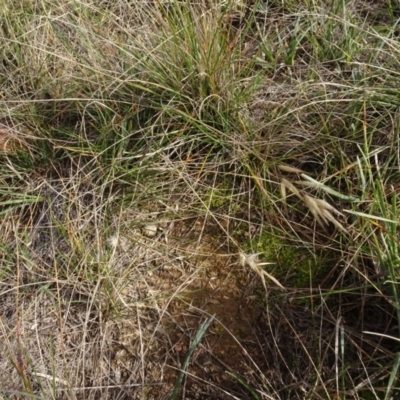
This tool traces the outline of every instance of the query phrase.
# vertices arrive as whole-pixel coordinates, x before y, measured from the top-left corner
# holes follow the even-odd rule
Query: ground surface
[[[116,1],[66,0],[2,0],[0,18],[0,399],[150,399],[387,400],[398,395],[400,294],[399,290],[400,150],[399,7],[395,1],[332,0]]]

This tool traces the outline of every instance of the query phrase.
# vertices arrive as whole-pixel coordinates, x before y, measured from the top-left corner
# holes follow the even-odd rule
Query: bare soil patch
[[[26,258],[14,257],[16,272],[3,281],[1,292],[1,312],[0,351],[4,356],[0,364],[0,373],[3,391],[10,398],[23,398],[23,392],[47,396],[51,393],[55,399],[166,399],[170,397],[192,340],[204,320],[214,315],[214,320],[192,356],[180,397],[185,398],[248,398],[249,392],[241,382],[259,385],[259,377],[253,376],[256,368],[262,377],[265,371],[258,335],[262,298],[256,294],[260,283],[258,277],[251,274],[239,264],[237,255],[227,251],[212,224],[195,218],[184,221],[163,218],[162,211],[130,209],[115,218],[109,232],[100,232],[96,243],[95,225],[90,213],[81,213],[88,200],[82,197],[74,206],[65,207],[66,198],[57,197],[35,211],[41,217],[30,219],[31,224],[9,234],[10,250],[24,231],[28,242],[23,244]],[[72,230],[73,221],[79,221],[80,229]],[[94,207],[97,201],[94,193],[91,198]],[[98,254],[100,243],[104,253]]]

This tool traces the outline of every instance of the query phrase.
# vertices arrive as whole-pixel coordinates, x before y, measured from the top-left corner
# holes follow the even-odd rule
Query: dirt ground
[[[0,351],[4,356],[0,363],[0,373],[3,393],[14,399],[25,398],[22,392],[35,393],[41,398],[72,399],[169,399],[189,351],[190,346],[204,321],[214,318],[191,356],[178,398],[189,399],[248,399],[256,388],[268,388],[268,367],[263,352],[262,333],[265,293],[258,276],[240,265],[238,254],[223,241],[213,223],[200,218],[189,218],[185,220],[164,219],[159,211],[128,210],[116,218],[110,230],[114,235],[100,240],[105,246],[103,258],[92,259],[94,246],[76,246],[77,237],[66,235],[65,230],[73,232],[71,224],[78,220],[82,227],[85,222],[78,206],[69,210],[74,218],[63,218],[64,227],[50,222],[50,214],[66,212],[61,201],[53,201],[44,209],[35,211],[41,217],[31,220],[26,243],[3,252],[3,259],[15,263],[17,273],[4,280],[1,290],[1,310]],[[82,232],[82,238],[92,242],[95,238]],[[18,236],[22,232],[10,231],[10,236]],[[93,232],[89,222],[88,231]],[[268,398],[259,393],[259,398]]]
[[[154,271],[151,277],[146,278],[146,284],[166,290],[165,299],[159,302],[160,311],[156,335],[158,339],[154,356],[149,358],[146,368],[149,375],[153,375],[155,382],[161,371],[163,386],[149,387],[145,398],[169,398],[177,381],[180,369],[188,353],[191,344],[203,321],[213,316],[214,320],[205,333],[190,359],[188,370],[181,389],[179,398],[190,399],[213,399],[251,398],[251,392],[245,387],[250,382],[256,382],[268,372],[261,347],[259,327],[262,316],[263,290],[259,279],[241,266],[237,254],[230,254],[212,233],[215,229],[208,229],[201,220],[193,220],[175,224],[168,238],[169,244],[177,255],[174,262]],[[127,365],[130,361],[120,359],[119,362]],[[134,350],[125,353],[128,360]],[[142,394],[138,394],[132,398],[141,398]]]

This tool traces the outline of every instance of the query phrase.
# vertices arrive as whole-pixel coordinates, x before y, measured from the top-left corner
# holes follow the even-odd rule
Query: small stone
[[[162,231],[167,229],[169,225],[169,222],[164,220],[165,221],[160,221],[159,224],[159,229],[162,230]]]
[[[149,238],[152,238],[156,236],[158,228],[157,225],[153,224],[149,224],[145,226],[142,231],[143,235]]]

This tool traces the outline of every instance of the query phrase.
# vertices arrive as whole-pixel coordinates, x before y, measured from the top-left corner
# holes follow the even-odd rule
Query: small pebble
[[[158,227],[154,224],[149,224],[144,227],[142,232],[144,236],[149,237],[147,238],[152,238],[156,236]]]

